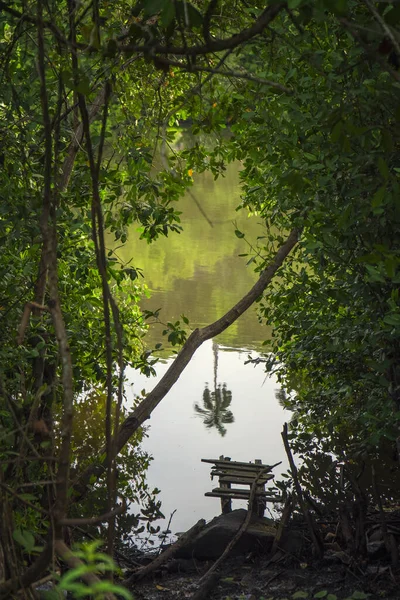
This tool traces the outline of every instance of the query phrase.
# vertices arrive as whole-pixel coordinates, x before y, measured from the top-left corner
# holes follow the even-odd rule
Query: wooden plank
[[[238,499],[249,500],[249,493],[247,494],[243,493],[243,494],[238,493],[231,490],[229,498],[234,499]],[[282,498],[275,496],[270,496],[265,493],[257,495],[260,497],[264,497],[267,502],[282,502]],[[217,497],[219,498],[224,497],[228,497],[228,494],[224,494],[213,492],[206,492],[204,495],[207,497]]]
[[[219,484],[229,483],[247,485],[251,485],[256,479],[256,477],[240,477],[228,475],[224,475],[219,477]],[[263,486],[273,477],[263,477],[258,479],[258,485]],[[223,487],[223,485],[220,486]]]
[[[216,465],[211,468],[211,472],[224,473],[224,472],[231,473],[246,474],[250,474],[254,476],[261,472],[270,474],[272,470],[268,469],[257,469],[245,467],[236,467],[233,465]]]
[[[260,464],[256,464],[249,462],[228,461],[224,460],[216,459],[201,459],[201,462],[209,463],[210,464],[215,464],[219,468],[232,468],[239,469],[244,468],[253,471],[258,471],[267,469],[270,470],[277,466],[281,464],[281,461],[272,465]]]
[[[221,496],[221,510],[222,514],[227,514],[231,512],[232,510],[232,506],[231,499],[229,496],[223,495],[225,496]],[[231,484],[228,482],[223,482],[219,481],[221,488],[228,490],[231,488]],[[223,454],[220,458],[220,459],[224,459]],[[231,461],[227,457],[226,461]]]
[[[216,488],[212,489],[213,494],[214,493],[218,493],[222,495],[220,496],[229,496],[232,494],[250,495],[250,488],[249,490],[237,488],[232,488],[228,489],[224,488]],[[268,491],[261,490],[256,494],[259,496],[266,496],[273,495],[272,493]]]
[[[218,476],[220,482],[231,483],[242,483],[251,485],[257,478],[257,474],[249,474],[243,475],[238,472],[228,473],[230,472],[222,472],[217,475],[212,472],[212,476]],[[259,483],[262,484],[274,478],[274,474],[267,474],[258,478]]]

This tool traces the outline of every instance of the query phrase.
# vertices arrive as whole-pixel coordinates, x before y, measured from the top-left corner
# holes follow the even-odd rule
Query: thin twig
[[[323,555],[323,545],[316,530],[316,528],[311,515],[306,505],[300,483],[299,481],[297,468],[294,462],[293,456],[290,447],[288,437],[288,428],[287,423],[284,423],[283,430],[281,434],[284,444],[285,449],[289,462],[298,501],[308,527],[314,546],[316,554],[320,559]]]
[[[21,496],[7,485],[0,482],[0,487],[6,491],[9,494],[18,499],[18,501],[39,513],[42,514],[48,518],[49,514],[46,510],[41,507],[35,505]]]
[[[121,506],[117,507],[117,508],[102,515],[96,517],[80,518],[73,519],[69,518],[64,518],[59,521],[61,525],[66,526],[71,526],[94,525],[99,524],[114,518],[118,515],[126,512],[127,506],[125,500],[124,500]]]
[[[253,82],[271,87],[291,96],[294,92],[290,89],[276,82],[252,75],[246,72],[229,70],[219,70],[219,69],[192,64],[188,65],[168,58],[162,58],[158,57],[158,63],[168,67],[176,67],[186,72],[202,72],[225,77],[230,77]]]

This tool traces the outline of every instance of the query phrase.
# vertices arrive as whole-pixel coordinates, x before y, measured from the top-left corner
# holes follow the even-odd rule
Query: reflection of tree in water
[[[221,384],[217,384],[218,354],[218,345],[213,341],[214,365],[214,390],[210,391],[207,383],[203,393],[203,407],[196,403],[194,404],[195,412],[203,417],[203,422],[207,429],[215,427],[220,435],[224,436],[227,430],[223,425],[235,422],[233,414],[229,409],[232,399],[232,392],[227,389],[226,383]]]
[[[227,430],[224,426],[224,424],[234,423],[234,417],[232,412],[227,408],[230,406],[232,399],[232,393],[226,388],[226,384],[221,385],[220,383],[214,391],[210,391],[206,384],[203,394],[203,407],[196,403],[194,407],[197,414],[203,416],[203,422],[207,429],[215,427],[220,435],[224,436]]]
[[[287,409],[288,407],[288,398],[286,392],[283,388],[281,388],[275,390],[275,396],[279,403],[282,408]]]

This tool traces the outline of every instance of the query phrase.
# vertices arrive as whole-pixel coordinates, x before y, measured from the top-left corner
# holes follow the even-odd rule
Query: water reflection
[[[219,346],[218,357],[218,382],[227,382],[227,387],[232,393],[231,410],[235,417],[234,423],[226,425],[227,433],[223,438],[215,428],[206,428],[193,409],[195,402],[201,405],[205,381],[209,381],[209,387],[212,392],[215,363],[215,353],[211,341],[207,341],[199,349],[172,389],[159,405],[146,423],[149,437],[143,442],[143,449],[154,456],[148,472],[148,486],[161,488],[162,513],[168,517],[176,509],[171,528],[173,532],[189,529],[200,518],[210,519],[220,513],[220,500],[216,498],[205,498],[204,494],[216,486],[210,480],[210,466],[201,462],[201,458],[217,458],[221,455],[231,456],[232,460],[251,461],[258,459],[267,464],[284,461],[276,473],[276,478],[287,469],[286,457],[280,434],[283,422],[289,420],[291,415],[279,405],[274,392],[279,385],[275,378],[266,378],[263,367],[246,364],[250,352],[246,349],[229,349]],[[128,406],[133,402],[133,394],[139,395],[144,388],[149,391],[159,382],[171,363],[171,359],[156,365],[157,377],[149,378],[128,368],[126,373],[132,386],[127,386]],[[246,507],[246,501],[235,501],[233,508]],[[165,529],[166,523],[160,523],[161,527]]]
[[[213,391],[210,391],[207,384],[203,393],[203,404],[204,408],[197,403],[194,406],[195,412],[203,417],[203,423],[207,429],[215,428],[222,437],[226,435],[227,429],[223,426],[226,424],[230,424],[234,422],[234,415],[229,409],[232,399],[232,393],[226,387],[226,382],[223,385],[219,384],[215,387]]]
[[[255,368],[246,364],[249,351],[263,350],[262,342],[270,336],[270,329],[258,321],[255,308],[251,308],[211,344],[209,340],[198,350],[174,386],[152,415],[149,423],[149,437],[142,446],[155,457],[148,471],[149,486],[161,488],[162,511],[167,516],[177,509],[172,526],[173,531],[182,531],[189,528],[200,518],[210,519],[221,511],[218,498],[204,498],[205,492],[210,491],[209,467],[200,460],[229,454],[234,460],[249,461],[261,459],[263,463],[275,463],[286,458],[279,434],[287,417],[273,394],[278,382],[266,378],[262,367]],[[225,177],[214,181],[211,173],[194,174],[195,186],[178,204],[182,214],[183,232],[149,245],[140,239],[136,226],[130,229],[128,242],[117,251],[122,261],[142,269],[152,297],[143,303],[143,308],[153,311],[162,307],[160,320],[175,322],[183,313],[188,317],[192,328],[207,325],[220,317],[247,293],[257,279],[251,265],[246,268],[247,257],[238,256],[250,251],[245,240],[234,235],[235,228],[245,232],[247,239],[256,247],[257,237],[266,234],[256,217],[248,218],[245,212],[234,212],[240,201],[239,164],[228,165]],[[156,366],[157,377],[149,379],[127,368],[127,375],[134,394],[139,395],[142,388],[153,389],[171,363],[172,358]],[[163,340],[161,333],[166,325],[154,325],[147,336],[149,348]],[[238,501],[235,507],[245,506],[245,502]],[[204,427],[197,415],[202,417]]]
[[[183,231],[180,235],[172,234],[151,244],[141,239],[136,224],[130,228],[127,243],[118,249],[118,255],[122,262],[141,269],[151,292],[151,298],[143,300],[142,307],[152,311],[161,308],[160,318],[163,323],[170,321],[175,322],[183,313],[189,320],[192,328],[205,326],[219,318],[242,298],[254,284],[258,277],[251,264],[245,267],[249,257],[243,255],[250,251],[246,241],[257,247],[257,237],[266,234],[257,216],[248,217],[245,211],[235,212],[240,202],[239,163],[228,165],[224,178],[214,179],[211,173],[194,174],[194,186],[179,202]],[[270,336],[270,329],[258,321],[255,308],[252,307],[218,338],[220,345],[236,348],[246,347],[261,350],[263,341]],[[154,325],[147,334],[148,348],[154,347],[156,343],[164,342],[162,335],[164,325]],[[245,239],[239,238],[234,234],[236,228],[245,233]]]
[[[196,413],[203,417],[203,423],[207,429],[215,428],[222,437],[226,434],[227,430],[224,425],[234,423],[234,416],[231,410],[229,410],[232,400],[232,392],[227,389],[226,383],[218,384],[218,353],[219,347],[217,343],[213,340],[214,382],[213,381],[214,388],[211,392],[207,382],[203,394],[203,408],[196,402],[194,408]]]

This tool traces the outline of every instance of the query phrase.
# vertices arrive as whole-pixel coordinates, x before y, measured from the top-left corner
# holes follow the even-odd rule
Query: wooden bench
[[[262,471],[265,472],[259,477],[253,506],[249,507],[251,511],[259,516],[263,516],[264,514],[267,502],[278,502],[282,500],[272,490],[266,491],[265,487],[266,483],[275,477],[271,472],[274,467],[278,466],[281,462],[271,465],[264,464],[257,458],[254,463],[249,463],[233,461],[228,457],[220,456],[220,459],[201,459],[203,462],[212,464],[211,479],[215,477],[219,477],[219,486],[210,492],[204,494],[208,497],[221,497],[221,508],[223,515],[232,511],[232,499],[239,499],[249,500],[251,487],[254,482]],[[232,487],[233,484],[241,486],[250,486],[247,488],[239,487]]]

